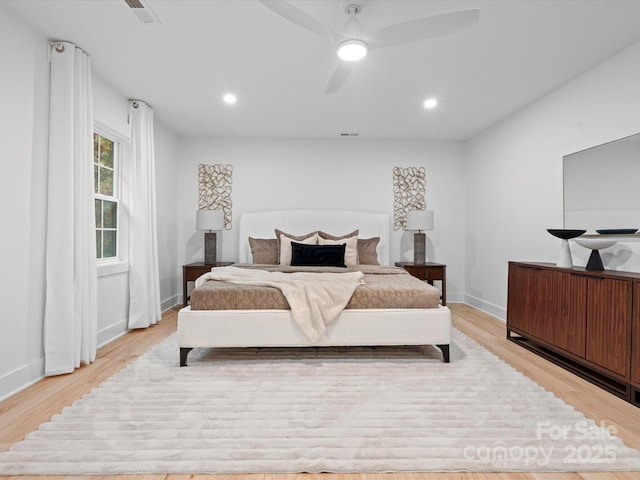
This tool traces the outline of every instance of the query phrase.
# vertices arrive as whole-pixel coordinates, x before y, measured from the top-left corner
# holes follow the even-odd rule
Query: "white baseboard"
[[[31,362],[24,366],[0,376],[0,401],[4,400],[32,385],[44,378],[44,357]]]
[[[465,300],[465,296],[464,294],[456,293],[447,293],[447,303],[466,303]]]
[[[177,294],[161,302],[161,310],[163,313],[172,308],[178,305],[182,305],[182,294]]]
[[[122,319],[100,330],[97,336],[97,344],[99,348],[109,343],[128,332],[128,319]],[[181,295],[174,295],[174,296],[161,302],[161,310],[163,313],[181,303]]]
[[[506,310],[503,308],[478,298],[471,295],[465,294],[463,302],[475,308],[491,315],[504,322],[506,321]]]
[[[99,348],[109,343],[119,337],[125,334],[128,330],[128,323],[127,319],[122,319],[98,331],[97,336],[97,347]]]
[[[32,385],[44,378],[44,358],[40,358],[15,370],[0,376],[0,401],[4,400]],[[128,319],[121,319],[98,331],[97,336],[97,347],[99,348],[109,343],[128,332]],[[177,294],[161,303],[162,312],[182,304],[182,294]]]
[[[44,357],[43,357],[19,368],[0,377],[0,401],[1,401],[36,383],[44,378]],[[97,334],[97,346],[99,348],[121,336],[127,332],[127,320],[125,319],[114,323],[106,328],[100,330]]]

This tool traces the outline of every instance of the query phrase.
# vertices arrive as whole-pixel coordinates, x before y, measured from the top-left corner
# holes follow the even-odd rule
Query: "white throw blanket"
[[[306,336],[313,342],[318,341],[331,321],[335,319],[348,303],[357,287],[364,282],[362,272],[329,273],[301,272],[288,273],[280,272],[273,272],[229,266],[215,268],[197,279],[196,288],[209,280],[216,280],[245,285],[268,286],[280,289],[287,300],[291,309],[294,320]]]

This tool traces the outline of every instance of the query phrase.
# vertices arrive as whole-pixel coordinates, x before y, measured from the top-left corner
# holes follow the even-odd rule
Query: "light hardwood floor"
[[[51,417],[161,341],[176,329],[177,308],[164,313],[161,323],[148,329],[132,331],[99,350],[97,361],[69,375],[47,378],[0,403],[0,451],[6,450]],[[454,326],[590,418],[616,428],[618,433],[630,447],[640,449],[640,409],[631,405],[550,363],[506,339],[504,323],[467,305],[451,304]],[[627,479],[640,480],[640,472],[594,472],[589,473],[458,473],[346,474],[293,474],[219,475],[138,475],[66,477],[0,477],[4,479],[19,480],[57,478],[68,478],[110,480],[285,480],[498,480],[506,479],[527,480],[618,480]]]

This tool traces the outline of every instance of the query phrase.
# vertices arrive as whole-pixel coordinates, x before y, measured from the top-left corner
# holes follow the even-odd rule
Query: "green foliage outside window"
[[[97,134],[94,134],[94,191],[99,194],[109,196],[113,196],[114,159],[114,142]]]
[[[95,212],[96,234],[96,254],[98,259],[107,258],[117,257],[117,236],[118,200],[115,196],[114,185],[116,162],[116,143],[94,132],[94,155],[93,159],[94,173]]]

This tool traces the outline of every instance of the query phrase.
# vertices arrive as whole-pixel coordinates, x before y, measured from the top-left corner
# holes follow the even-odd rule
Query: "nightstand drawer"
[[[404,268],[413,276],[421,280],[428,281],[429,279],[429,272],[427,269],[418,267],[405,265]]]

